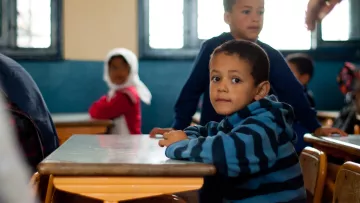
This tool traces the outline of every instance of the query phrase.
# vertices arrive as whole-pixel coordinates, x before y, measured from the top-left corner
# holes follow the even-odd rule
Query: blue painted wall
[[[84,112],[94,100],[98,99],[102,95],[106,93],[107,89],[105,84],[102,80],[102,62],[92,61],[66,61],[44,62],[37,62],[19,61],[32,76],[37,83],[51,112]],[[143,105],[143,132],[147,133],[155,126],[166,127],[171,125],[173,116],[173,107],[177,97],[191,70],[192,61],[140,61],[140,77],[152,92],[153,98],[151,106]],[[339,91],[335,79],[337,74],[343,63],[341,62],[333,62],[317,61],[315,74],[310,86],[314,93],[318,109],[325,110],[332,110],[339,109],[342,105],[343,97]]]

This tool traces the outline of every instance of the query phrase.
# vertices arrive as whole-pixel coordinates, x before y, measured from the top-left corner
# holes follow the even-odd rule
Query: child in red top
[[[109,88],[108,94],[103,96],[97,101],[93,103],[89,110],[89,113],[92,118],[99,119],[114,119],[115,125],[111,132],[113,134],[141,134],[141,104],[140,100],[149,105],[150,104],[152,95],[148,89],[140,79],[138,73],[138,61],[136,55],[129,50],[122,48],[118,48],[111,51],[106,58],[104,66],[104,80],[107,84]]]

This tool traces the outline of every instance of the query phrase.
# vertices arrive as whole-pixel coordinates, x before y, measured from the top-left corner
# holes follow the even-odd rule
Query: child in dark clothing
[[[211,103],[217,113],[226,117],[219,123],[215,122],[210,122],[204,126],[191,126],[182,131],[171,131],[164,134],[164,139],[159,141],[159,146],[166,146],[166,156],[173,159],[186,159],[199,162],[214,164],[218,173],[213,177],[211,183],[205,179],[203,188],[209,188],[200,195],[200,202],[260,202],[264,203],[287,202],[305,202],[306,198],[302,174],[298,158],[292,143],[297,139],[292,127],[294,116],[291,106],[277,101],[275,96],[267,96],[270,89],[269,76],[269,62],[266,53],[258,46],[251,42],[242,40],[238,41],[233,40],[223,44],[214,50],[210,60],[210,97]]]
[[[360,70],[355,67],[355,65],[347,62],[340,72],[337,78],[337,82],[339,83],[340,89],[345,96],[346,94],[346,104],[341,110],[338,118],[336,118],[334,122],[334,126],[343,130],[347,133],[352,134],[359,134],[360,120]]]
[[[208,71],[210,55],[216,47],[230,40],[236,39],[237,40],[241,39],[255,42],[264,49],[268,56],[270,61],[270,83],[274,94],[278,96],[279,100],[288,103],[293,106],[296,118],[309,132],[314,132],[315,135],[329,135],[333,133],[346,134],[340,130],[335,128],[322,128],[317,119],[315,110],[312,109],[303,91],[303,88],[293,75],[282,55],[279,52],[268,45],[257,40],[263,25],[264,0],[224,0],[224,7],[225,11],[224,18],[226,22],[230,27],[231,32],[222,34],[206,41],[202,46],[194,64],[194,68],[189,78],[184,86],[176,103],[175,108],[175,119],[172,128],[155,128],[150,132],[150,136],[154,136],[157,134],[162,134],[173,129],[181,130],[190,125],[193,116],[196,110],[199,98],[203,93],[203,102],[200,125],[204,125],[210,121],[219,121],[225,118],[221,115],[217,114],[210,102],[209,93],[209,85]]]
[[[315,103],[312,91],[307,88],[308,83],[309,83],[313,76],[314,69],[314,65],[313,61],[309,55],[300,53],[296,53],[294,54],[289,54],[286,58],[287,61],[290,68],[299,82],[303,85],[305,93],[309,102],[311,106],[311,107],[315,108]]]

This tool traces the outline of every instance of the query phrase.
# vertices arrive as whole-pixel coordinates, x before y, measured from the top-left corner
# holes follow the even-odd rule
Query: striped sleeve
[[[217,129],[218,123],[216,122],[210,122],[204,126],[198,125],[187,127],[184,131],[187,135],[189,139],[192,139],[197,138],[201,136],[201,137],[205,137],[209,136],[216,135],[218,131]]]
[[[167,157],[174,159],[189,159],[187,160],[213,164],[219,173],[231,177],[236,177],[251,174],[253,174],[271,167],[276,162],[278,144],[276,135],[273,129],[276,129],[276,124],[271,121],[267,122],[263,120],[261,121],[251,118],[244,121],[244,125],[227,134],[220,131],[215,135],[206,137],[200,136],[195,139],[184,140],[173,144],[167,148],[165,153]]]

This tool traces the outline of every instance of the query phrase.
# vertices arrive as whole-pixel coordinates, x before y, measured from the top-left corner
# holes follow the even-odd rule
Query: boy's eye
[[[211,77],[211,81],[213,82],[217,82],[220,81],[220,77],[216,76],[212,76],[214,77]]]
[[[258,13],[259,15],[263,15],[264,13],[264,11],[259,11]]]
[[[242,81],[238,78],[233,78],[232,81],[232,83],[236,83],[234,84],[239,83]]]
[[[242,13],[247,14],[248,14],[252,11],[248,10],[243,10]]]

